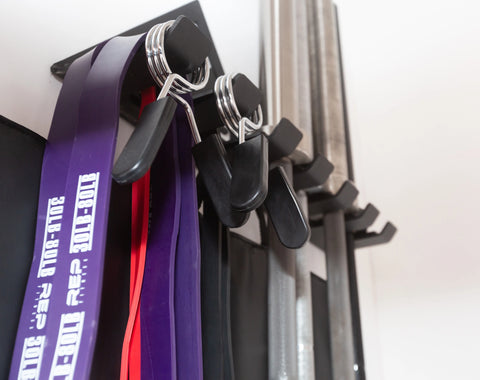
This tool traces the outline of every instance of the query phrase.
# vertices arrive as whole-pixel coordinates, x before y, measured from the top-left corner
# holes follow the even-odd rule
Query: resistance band
[[[33,264],[30,278],[38,267],[39,277],[48,276],[50,282],[28,284],[22,315],[27,320],[21,321],[10,378],[46,378],[85,379],[89,377],[97,330],[104,257],[113,155],[118,124],[120,90],[125,73],[134,54],[143,41],[143,36],[129,37],[116,37],[103,46],[86,78],[78,108],[65,109],[70,116],[61,115],[79,123],[77,129],[66,136],[64,132],[60,139],[66,147],[72,144],[65,141],[75,141],[67,159],[58,156],[58,150],[53,149],[50,159],[57,163],[60,157],[60,172],[66,173],[66,186],[56,189],[55,196],[49,195],[44,201],[41,191],[39,207],[48,210],[38,217],[37,234],[39,261]],[[44,316],[43,335],[29,333],[28,318],[32,308],[36,308],[37,330],[40,317]],[[50,180],[58,185],[56,173],[52,170],[55,164],[45,159],[42,177],[42,188]],[[63,146],[58,140],[52,139],[52,147]],[[50,173],[54,176],[50,178],[45,173]],[[82,80],[75,87],[81,86]]]
[[[141,327],[141,369],[142,377],[146,379],[176,379],[176,356],[174,306],[174,282],[175,258],[180,216],[180,189],[179,168],[177,148],[176,123],[174,118],[151,169],[151,190],[152,194],[150,232],[148,240],[140,309]]]
[[[141,373],[144,378],[155,379],[203,379],[202,358],[200,296],[200,254],[195,175],[191,152],[192,140],[188,122],[184,110],[179,107],[160,150],[151,169],[151,187],[152,195],[150,236],[147,245],[146,261],[141,300]]]
[[[140,306],[140,298],[144,272],[148,232],[150,201],[150,170],[145,175],[145,176],[132,184],[132,212],[131,235],[131,257],[130,280],[130,313],[126,328],[122,352],[120,380],[128,380],[141,379],[141,343]],[[150,87],[142,92],[140,111],[139,116],[140,117],[144,107],[156,99],[155,87]]]
[[[53,303],[51,298],[54,279],[57,267],[59,232],[62,226],[65,197],[65,186],[72,148],[78,120],[78,107],[84,82],[88,74],[94,56],[93,51],[73,62],[66,76],[58,98],[44,154],[39,195],[36,231],[33,258],[18,327],[16,341],[10,369],[10,379],[28,378],[33,379],[39,379],[45,345],[54,341],[56,337],[46,336],[47,324],[50,320],[51,311]]]
[[[178,148],[181,189],[180,223],[175,264],[175,316],[176,338],[177,376],[179,380],[199,380],[203,379],[201,319],[200,262],[200,246],[197,195],[194,165],[191,152],[193,141],[187,118],[185,112],[181,107],[177,107],[176,116],[176,126],[178,138]]]

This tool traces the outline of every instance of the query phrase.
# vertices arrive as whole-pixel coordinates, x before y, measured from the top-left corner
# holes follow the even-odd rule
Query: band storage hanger
[[[211,41],[201,33],[199,29],[188,18],[181,16],[174,21],[169,21],[155,26],[148,31],[145,43],[147,66],[153,79],[161,88],[156,102],[151,103],[145,107],[139,122],[128,142],[119,156],[112,172],[113,178],[119,183],[131,183],[142,177],[151,166],[161,144],[171,123],[177,104],[175,100],[182,102],[180,95],[200,90],[205,87],[209,80],[211,64],[208,57],[211,47]],[[191,130],[195,137],[196,132]]]
[[[127,183],[152,166],[152,175],[151,232],[147,247],[145,281],[142,286],[141,317],[142,324],[141,369],[145,376],[155,378],[164,376],[174,378],[184,372],[201,373],[200,343],[193,341],[200,329],[193,321],[199,322],[199,315],[192,315],[194,306],[200,297],[196,293],[197,286],[195,280],[197,273],[195,265],[194,220],[189,214],[189,209],[197,210],[192,200],[195,187],[190,184],[193,168],[188,171],[188,158],[191,165],[189,124],[195,142],[199,139],[192,113],[189,101],[180,96],[202,88],[209,81],[210,61],[205,57],[194,62],[192,56],[197,58],[203,54],[182,54],[181,39],[197,33],[196,27],[187,19],[181,17],[175,21],[169,21],[155,26],[147,33],[145,46],[148,70],[155,81],[162,88],[156,102],[151,103],[151,109],[158,109],[153,118],[141,119],[136,133],[127,144],[127,148],[121,154],[119,160],[127,169],[124,173],[130,174]],[[167,53],[166,34],[176,27],[174,37],[170,36],[170,43],[180,51],[172,55],[177,56],[176,69],[181,72],[173,73],[166,58]],[[174,327],[179,320],[189,319],[188,327],[178,329]],[[188,122],[184,121],[185,113],[177,108],[177,101],[185,108]],[[184,152],[180,156],[179,149],[187,149],[188,153],[186,161]],[[175,120],[173,127],[169,129],[171,121]],[[182,145],[177,147],[181,135]],[[180,187],[181,176],[185,182]],[[134,154],[128,155],[129,147]],[[159,339],[161,343],[151,344]],[[163,272],[162,276],[158,277],[158,272]],[[199,49],[205,53],[208,49]],[[190,235],[186,239],[182,234]],[[186,124],[187,132],[183,131]]]
[[[76,170],[82,169],[81,165],[85,162],[96,167],[102,164],[101,177],[102,192],[99,191],[102,197],[108,198],[108,191],[107,182],[110,183],[110,174],[112,167],[106,164],[107,155],[111,153],[113,158],[114,137],[116,132],[115,123],[118,123],[118,107],[114,107],[116,103],[112,102],[107,105],[111,108],[105,107],[95,108],[94,111],[87,112],[90,107],[95,107],[95,104],[113,101],[118,99],[120,93],[115,93],[115,96],[110,96],[112,91],[119,91],[121,88],[121,82],[126,71],[131,58],[133,58],[134,52],[139,46],[143,39],[141,35],[137,37],[114,39],[108,42],[102,50],[99,56],[101,62],[91,69],[88,78],[88,93],[89,97],[84,96],[85,100],[81,105],[84,111],[81,115],[81,121],[85,126],[82,138],[75,140],[74,151],[77,156],[82,158],[82,160],[70,160],[75,170],[68,174],[68,183],[72,184],[76,183]],[[93,263],[89,272],[91,276],[97,277],[97,270],[101,270],[101,265],[93,265],[97,260],[101,260],[100,249],[100,239],[104,235],[105,223],[95,223],[95,232],[92,236],[100,238],[95,243],[95,259],[93,260],[93,252],[89,257]],[[108,135],[102,136],[105,140],[103,145],[96,141],[94,145],[90,142],[89,148],[83,149],[86,138],[96,134],[95,128],[101,126],[105,129],[109,127]],[[76,368],[82,372],[82,379],[84,374],[88,373],[90,364],[90,360],[84,360],[84,355],[89,355],[84,347],[82,350],[82,359],[77,363],[83,363]],[[88,309],[89,316],[85,318],[88,323],[85,323],[84,334],[93,334],[96,324],[88,322],[94,309]],[[105,211],[104,207],[99,208],[97,213],[99,220],[103,218]],[[85,297],[89,305],[95,301],[95,295],[89,293],[89,297]],[[111,79],[104,88],[100,88],[106,91],[96,91],[98,83],[102,84]],[[108,123],[97,123],[98,119],[104,120],[107,116],[109,118]],[[88,153],[92,150],[99,153],[101,159],[95,160],[97,153],[93,154]],[[122,60],[114,61],[120,53]],[[90,347],[94,341],[93,339],[88,340]],[[51,356],[50,351],[56,347],[47,347]],[[69,191],[67,199],[73,199],[70,196],[71,191]],[[101,97],[104,92],[108,92],[107,96]],[[103,147],[108,145],[108,149],[101,150]],[[71,221],[70,217],[66,214],[66,219]],[[58,293],[54,287],[53,293]],[[52,295],[52,301],[57,297]],[[92,130],[91,135],[86,132]],[[46,367],[41,370],[50,370]],[[62,236],[67,233],[70,231],[65,231]],[[67,260],[68,254],[63,261]],[[57,290],[63,292],[62,288]],[[81,270],[85,270],[85,265]],[[102,131],[97,134],[101,135]],[[105,163],[103,159],[105,155]],[[59,267],[58,269],[65,269]],[[87,349],[91,352],[90,348]],[[87,170],[92,171],[93,169]]]
[[[287,119],[283,118],[268,137],[261,132],[263,117],[260,103],[262,94],[243,74],[231,74],[217,78],[214,94],[207,95],[201,100],[199,109],[196,109],[201,132],[217,144],[223,145],[218,133],[219,126],[225,126],[233,138],[228,147],[233,167],[226,162],[232,173],[233,178],[229,188],[222,189],[223,205],[228,201],[231,208],[250,211],[264,205],[281,243],[290,248],[298,248],[307,241],[310,233],[308,222],[300,207],[294,191],[279,161],[293,152],[302,138],[301,132]],[[219,117],[214,117],[216,108]]]
[[[247,135],[252,135],[263,126],[263,115],[260,103],[262,93],[242,74],[227,74],[216,79],[215,89],[217,108],[224,124],[232,134],[239,142],[232,149],[232,182],[230,192],[230,204],[236,211],[251,211],[259,207],[265,200],[268,190],[268,142],[266,136],[260,132],[246,141]],[[245,99],[238,108],[235,99],[237,98]]]
[[[44,365],[38,360],[35,368],[27,368],[29,375],[42,378],[57,376],[61,373],[68,377],[81,379],[89,377],[98,323],[98,314],[106,237],[108,204],[110,199],[111,173],[118,121],[121,84],[133,56],[142,43],[144,36],[115,38],[100,46],[94,64],[90,55],[78,61],[83,63],[81,69],[87,73],[75,81],[75,88],[82,93],[77,102],[71,101],[74,108],[60,114],[71,117],[78,125],[67,138],[59,142],[71,143],[71,149],[62,152],[58,149],[52,149],[52,163],[44,163],[44,174],[51,169],[53,181],[48,180],[48,186],[55,186],[55,203],[62,204],[63,215],[60,228],[53,237],[49,231],[49,220],[39,213],[37,228],[43,232],[39,237],[47,236],[58,240],[58,252],[49,276],[50,285],[47,293],[51,307],[42,331],[46,345],[39,350]],[[36,331],[28,329],[28,323],[32,317],[32,309],[36,310],[34,298],[38,289],[33,282],[27,290],[24,305],[27,321],[24,332],[37,335]],[[25,363],[21,361],[24,338],[20,328],[17,334],[19,352],[12,362],[11,378],[24,377]],[[74,324],[76,335],[73,351],[65,351],[61,334],[66,324]],[[44,211],[51,204],[52,194],[39,207]],[[59,129],[63,138],[66,125],[62,123]],[[66,173],[65,178],[59,177],[59,168]],[[32,267],[31,273],[37,278],[36,268]],[[71,291],[72,284],[77,284],[76,291]],[[48,178],[42,175],[42,185]],[[45,186],[46,195],[51,191]],[[38,242],[41,249],[44,242]]]
[[[179,95],[203,88],[209,79],[210,65],[207,56],[201,66],[195,66],[208,52],[208,43],[195,29],[194,23],[185,18],[180,17],[176,22],[171,21],[152,28],[146,36],[146,52],[149,70],[153,78],[162,88],[157,101],[146,107],[139,124],[119,157],[112,173],[117,182],[128,183],[141,177],[151,165],[170,123],[176,105],[174,99],[183,106],[187,114],[196,145],[191,149],[201,177],[223,223],[229,227],[238,227],[245,223],[248,217],[247,212],[260,206],[268,198],[266,204],[277,232],[286,236],[280,240],[289,246],[297,247],[307,240],[309,232],[293,191],[279,168],[272,168],[276,180],[272,182],[279,189],[274,196],[267,197],[268,179],[268,146],[266,137],[262,134],[258,134],[245,142],[245,135],[259,129],[262,124],[262,115],[259,103],[260,94],[252,97],[244,96],[245,101],[238,108],[233,95],[255,93],[248,90],[249,82],[244,76],[227,76],[218,78],[215,85],[216,102],[219,114],[225,125],[239,140],[239,145],[234,149],[233,174],[220,137],[215,134],[209,135],[202,141],[191,107]],[[200,48],[195,49],[192,54],[174,54],[181,57],[174,61],[180,72],[184,74],[190,70],[191,82],[187,80],[178,73],[173,73],[166,56],[167,52],[166,36],[171,29],[171,46],[187,35],[196,35]],[[253,120],[241,116],[239,109],[252,115]],[[256,110],[251,111],[256,102]],[[285,219],[293,214],[294,218]],[[235,78],[236,86],[232,85]]]
[[[156,26],[149,31],[146,38],[146,52],[149,71],[157,84],[162,88],[156,102],[146,107],[138,125],[118,159],[112,172],[114,179],[121,183],[130,183],[142,177],[151,165],[161,144],[172,119],[177,102],[183,107],[187,115],[195,144],[192,151],[200,175],[215,205],[217,212],[226,226],[237,227],[247,222],[248,214],[237,212],[226,203],[223,195],[230,190],[231,174],[224,147],[218,137],[210,136],[203,141],[198,130],[192,108],[181,95],[202,89],[209,81],[210,70],[211,66],[208,57],[207,42],[192,22],[181,16],[176,22],[170,21]],[[166,40],[167,33],[171,28],[175,28],[173,40],[177,41],[189,40],[188,46],[183,46],[181,50],[188,50],[190,44],[200,43],[203,47],[193,49],[193,54],[176,54],[177,60],[177,65],[182,73],[193,70],[184,77],[178,73],[173,72],[167,57]],[[202,56],[204,60],[200,66],[195,66]]]

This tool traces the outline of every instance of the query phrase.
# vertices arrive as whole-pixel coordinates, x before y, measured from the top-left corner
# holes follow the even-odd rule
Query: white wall
[[[364,274],[373,274],[373,291],[376,303],[377,327],[367,321],[364,332],[367,340],[366,353],[371,380],[478,379],[478,361],[480,336],[480,275],[479,234],[480,152],[480,1],[413,1],[337,0],[341,14],[340,22],[356,172],[363,200],[374,202],[386,218],[391,218],[400,229],[392,244],[357,253],[360,272],[364,311],[371,302]]]
[[[478,254],[479,238],[476,216],[480,214],[476,195],[480,193],[480,132],[480,72],[480,1],[404,0],[338,0],[348,101],[357,182],[363,200],[373,202],[382,212],[381,222],[390,219],[399,227],[399,233],[389,245],[358,251],[357,256],[368,376],[369,380],[476,379],[480,337],[480,258]],[[25,1],[3,0],[0,4],[0,113],[46,136],[60,85],[48,72],[51,64],[84,48],[187,2],[180,0],[160,1],[143,0],[138,7],[127,1]],[[254,0],[203,0],[202,6],[226,71],[242,71],[255,80],[258,74],[258,2]]]
[[[170,0],[166,1],[144,0],[140,2],[107,0],[64,1],[60,0],[1,0],[0,5],[0,44],[1,48],[0,75],[0,114],[28,127],[46,137],[48,132],[56,101],[61,85],[50,73],[49,69],[52,64],[75,53],[189,2],[188,0]],[[259,44],[259,4],[254,0],[202,0],[201,4],[222,63],[231,72],[241,71],[251,78],[258,78]]]

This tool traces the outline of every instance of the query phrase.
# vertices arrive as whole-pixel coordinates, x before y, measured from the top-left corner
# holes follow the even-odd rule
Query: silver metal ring
[[[231,73],[218,77],[215,83],[214,90],[216,97],[216,103],[222,121],[231,133],[238,139],[241,144],[244,140],[245,136],[261,128],[263,124],[263,114],[260,104],[250,118],[241,115],[236,104],[233,92],[233,78],[237,75]]]
[[[147,65],[150,73],[156,82],[162,89],[159,98],[166,96],[170,92],[177,95],[184,94],[199,90],[205,87],[209,80],[211,65],[208,56],[203,65],[195,69],[191,74],[191,82],[180,75],[172,72],[165,53],[164,41],[167,30],[173,25],[174,20],[159,24],[151,28],[147,34],[145,42],[145,46],[147,61]]]

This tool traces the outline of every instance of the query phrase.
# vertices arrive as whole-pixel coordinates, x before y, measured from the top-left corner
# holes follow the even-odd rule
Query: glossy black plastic
[[[345,224],[347,232],[355,232],[365,230],[374,223],[379,214],[379,211],[373,204],[369,203],[365,208],[358,211],[352,214],[345,215]]]
[[[247,221],[249,214],[244,212],[237,211],[232,208],[230,202],[230,191],[232,183],[232,177],[231,168],[226,155],[225,149],[218,135],[213,134],[203,140],[192,148],[192,152],[199,174],[213,204],[219,218],[224,225],[232,228],[241,226]]]
[[[219,114],[217,106],[217,99],[213,89],[211,92],[201,97],[195,99],[195,114],[198,127],[202,136],[206,136],[213,133],[216,133],[218,128],[222,127],[224,124]],[[245,117],[250,117],[252,113],[256,110],[261,101],[262,95],[259,89],[243,74],[236,74],[232,81],[232,91],[235,99],[235,103],[240,114]]]
[[[269,160],[272,162],[288,156],[295,151],[303,136],[300,130],[293,125],[288,119],[282,118],[270,135],[268,136],[269,144]]]
[[[321,186],[328,178],[332,172],[334,168],[333,164],[327,159],[322,155],[318,154],[311,163],[306,165],[294,166],[293,179],[294,186],[295,190],[304,190],[313,188]]]
[[[147,172],[154,160],[166,134],[173,118],[177,105],[173,98],[168,96],[145,106],[138,124],[116,162],[112,171],[112,176],[116,182],[121,184],[132,183],[141,178]]]
[[[255,110],[257,110],[258,106],[262,100],[262,94],[260,90],[243,74],[236,74],[232,81],[232,90],[238,110],[240,115],[248,117],[252,115]]]
[[[293,249],[302,247],[310,237],[310,227],[300,207],[294,191],[287,178],[285,171],[280,167],[275,167],[269,171],[269,191],[264,203],[268,213],[271,222],[281,243],[288,248]]]
[[[393,238],[397,231],[397,229],[392,223],[388,222],[386,224],[380,233],[363,231],[354,234],[355,244],[355,248],[360,248],[369,247],[375,245],[384,244],[390,242]]]
[[[267,195],[268,189],[268,173],[269,169],[268,158],[268,141],[265,135],[261,134],[233,147],[232,180],[230,194],[230,201],[233,208],[239,211],[251,211],[259,207],[264,201]]]
[[[348,209],[353,203],[359,193],[353,182],[346,180],[336,194],[333,195],[324,193],[308,194],[309,206],[309,216],[310,220],[314,220],[321,219],[325,213]]]
[[[210,39],[202,33],[198,27],[188,18],[184,16],[179,16],[167,31],[165,37],[165,51],[168,63],[173,72],[183,75],[190,73],[197,67],[201,66],[212,49],[212,43]]]

